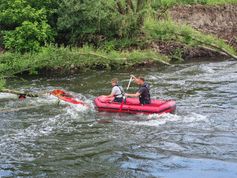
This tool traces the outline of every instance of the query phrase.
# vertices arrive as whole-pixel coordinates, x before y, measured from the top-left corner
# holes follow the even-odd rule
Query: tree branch
[[[137,7],[136,12],[138,12],[142,10],[147,2],[147,0],[137,0]]]
[[[191,39],[200,43],[202,45],[199,45],[199,46],[209,50],[215,51],[223,55],[223,54],[230,57],[236,59],[237,61],[237,56],[233,54],[225,49],[216,45],[212,43],[208,43],[192,36],[190,36]],[[176,32],[175,34],[180,36],[185,37],[185,35]]]
[[[120,1],[121,0],[118,0],[116,1],[118,12],[123,15],[125,14],[125,11]]]
[[[134,11],[134,6],[132,0],[126,0],[127,8],[132,9],[130,10]]]
[[[24,95],[30,97],[39,97],[40,95],[40,94],[28,92],[23,92],[14,90],[6,89],[0,89],[0,92],[5,93],[7,93],[19,95]]]

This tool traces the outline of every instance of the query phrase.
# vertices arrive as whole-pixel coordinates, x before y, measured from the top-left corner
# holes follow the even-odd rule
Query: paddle
[[[132,81],[132,78],[134,77],[131,76],[126,90],[128,90]]]
[[[122,110],[123,104],[124,106],[124,100],[126,103],[126,97],[124,95],[122,102],[120,106],[120,111],[119,109],[120,113]],[[127,87],[126,90],[127,92],[133,79],[133,77],[131,76]]]

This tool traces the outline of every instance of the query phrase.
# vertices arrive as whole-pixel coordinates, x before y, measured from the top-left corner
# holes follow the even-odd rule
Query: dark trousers
[[[119,102],[120,104],[123,100],[123,98],[121,97],[119,98],[115,97],[114,102]]]
[[[140,104],[144,105],[145,104],[150,104],[150,100],[142,99],[138,99],[140,100]]]

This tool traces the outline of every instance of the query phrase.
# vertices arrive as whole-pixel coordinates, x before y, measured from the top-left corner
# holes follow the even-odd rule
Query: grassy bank
[[[4,79],[25,72],[36,75],[39,70],[46,69],[60,71],[64,72],[76,69],[78,70],[105,69],[109,70],[134,66],[139,64],[156,63],[169,64],[171,58],[181,59],[182,50],[177,47],[175,56],[161,54],[159,50],[154,50],[150,48],[152,43],[161,42],[177,43],[188,48],[202,48],[232,57],[237,58],[236,50],[223,40],[212,35],[208,35],[194,29],[190,26],[175,23],[170,18],[166,16],[161,20],[157,20],[157,11],[177,5],[190,4],[204,4],[211,5],[215,4],[236,3],[237,5],[237,0],[163,0],[141,1],[137,0],[131,1],[123,1],[123,3],[115,3],[115,1],[105,0],[94,1],[97,6],[88,5],[88,1],[76,3],[78,8],[74,8],[75,3],[61,4],[61,1],[51,0],[56,5],[49,6],[39,1],[39,7],[35,7],[33,3],[31,9],[25,9],[26,0],[6,2],[6,7],[4,13],[0,14],[4,25],[15,29],[6,29],[0,32],[0,46],[4,43],[7,50],[0,55],[0,88],[4,86]],[[19,5],[18,9],[19,13],[24,12],[24,18],[17,16],[13,13],[7,14],[16,8],[15,3]],[[50,14],[55,12],[53,8],[57,7],[59,17],[53,20],[51,19],[57,17]],[[49,9],[41,12],[40,8]],[[85,24],[78,29],[78,24]],[[55,21],[61,22],[55,25]],[[67,4],[68,8],[63,7]],[[65,13],[60,12],[65,10]],[[49,43],[54,45],[47,45]],[[50,41],[53,37],[54,40]]]
[[[153,0],[152,2],[153,6],[160,7],[171,7],[177,5],[192,5],[197,4],[210,5],[214,5],[231,4],[237,4],[237,1],[235,0]]]
[[[73,47],[59,47],[51,46],[43,47],[38,53],[25,53],[25,54],[10,52],[6,52],[0,55],[0,75],[2,80],[0,80],[0,87],[4,87],[4,79],[26,71],[32,74],[37,74],[38,70],[46,69],[64,72],[76,69],[77,70],[104,69],[108,70],[131,67],[139,64],[154,63],[160,63],[169,65],[171,56],[163,55],[150,49],[140,50],[113,50],[125,46],[117,43],[123,43],[123,41],[120,42],[116,41],[109,41],[98,48],[86,46],[81,48]],[[237,51],[222,40],[214,36],[204,34],[187,25],[181,25],[169,20],[156,20],[153,16],[145,19],[143,30],[144,36],[142,37],[144,41],[143,48],[145,43],[149,44],[155,41],[171,42],[179,43],[187,47],[201,47],[235,56]]]
[[[3,78],[11,77],[17,74],[27,71],[32,74],[37,74],[37,70],[38,71],[42,69],[57,70],[59,69],[62,72],[66,72],[72,69],[78,69],[82,71],[92,69],[104,69],[108,70],[113,69],[125,68],[140,64],[149,63],[160,63],[168,65],[169,63],[169,57],[162,55],[151,50],[144,50],[122,51],[117,51],[113,50],[107,51],[101,50],[86,46],[82,48],[56,47],[52,46],[48,46],[41,49],[41,51],[37,53],[28,53],[24,54],[8,52],[0,55],[0,75]]]
[[[205,34],[192,28],[191,26],[183,24],[178,24],[169,19],[167,20],[156,20],[153,18],[147,18],[144,24],[144,31],[146,35],[146,37],[152,41],[159,40],[157,41],[168,42],[176,42],[186,46],[187,47],[201,47],[210,50],[218,52],[221,54],[225,54],[230,56],[234,58],[237,54],[236,50],[231,46],[227,44],[224,40],[218,38],[212,35]]]

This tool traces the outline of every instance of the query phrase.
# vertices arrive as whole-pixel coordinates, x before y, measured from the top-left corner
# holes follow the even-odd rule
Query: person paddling
[[[131,75],[131,76],[135,82],[136,84],[140,86],[138,90],[135,94],[131,94],[125,93],[125,96],[132,97],[139,97],[140,104],[144,105],[145,104],[150,104],[151,100],[150,99],[150,90],[149,92],[150,88],[149,85],[146,83],[144,78],[140,76],[138,77],[133,76],[135,75]]]
[[[120,104],[123,100],[123,95],[124,91],[121,85],[120,87],[118,84],[118,80],[119,79],[115,78],[111,80],[111,83],[113,87],[110,95],[105,95],[105,97],[114,97],[114,101],[113,99],[114,102],[119,102]]]

